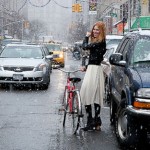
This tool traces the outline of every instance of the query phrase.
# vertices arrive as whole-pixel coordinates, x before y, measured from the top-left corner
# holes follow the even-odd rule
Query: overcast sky
[[[37,19],[45,24],[48,28],[48,34],[53,34],[56,38],[56,36],[59,38],[63,36],[65,32],[65,36],[67,33],[68,28],[71,22],[72,12],[72,7],[71,9],[72,4],[72,0],[51,0],[46,6],[42,7],[38,7],[32,6],[29,2],[28,7],[28,19],[31,20],[35,20]],[[30,2],[36,5],[39,5],[43,3],[43,4],[49,1],[50,0],[30,0]],[[70,8],[65,8],[65,7],[69,7]]]

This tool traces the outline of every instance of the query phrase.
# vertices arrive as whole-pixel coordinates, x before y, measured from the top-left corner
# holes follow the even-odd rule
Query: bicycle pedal
[[[65,109],[64,108],[60,108],[59,111],[65,111]]]

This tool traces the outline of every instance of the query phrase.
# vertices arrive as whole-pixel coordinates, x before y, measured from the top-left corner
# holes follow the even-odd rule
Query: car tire
[[[130,125],[127,119],[127,115],[126,108],[120,108],[117,113],[117,115],[115,121],[116,135],[120,145],[125,147],[129,147],[134,146],[138,143],[136,142],[139,141],[139,137],[138,133],[140,132],[137,132],[137,127],[136,129],[134,122],[131,126],[131,123]]]
[[[50,72],[51,74],[52,72],[52,66]]]
[[[63,64],[60,66],[63,68],[66,66]]]
[[[49,86],[49,84],[43,84],[42,87],[43,90],[47,90]]]
[[[50,73],[48,77],[48,82],[47,83],[43,83],[41,86],[41,87],[43,90],[47,90],[49,86],[50,82]]]

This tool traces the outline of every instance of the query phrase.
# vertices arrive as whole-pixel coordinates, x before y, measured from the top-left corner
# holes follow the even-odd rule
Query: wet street
[[[80,129],[77,135],[72,135],[71,129],[68,127],[70,122],[64,129],[62,125],[63,117],[63,111],[58,111],[62,108],[61,103],[63,95],[64,86],[66,81],[66,74],[54,68],[51,75],[51,82],[48,90],[42,90],[26,88],[15,88],[11,87],[8,89],[0,88],[0,146],[0,150],[120,150],[115,136],[113,127],[110,126],[109,117],[109,109],[106,105],[101,111],[102,123],[102,130],[100,131],[84,132]],[[69,52],[66,56],[66,65],[64,69],[73,69],[77,68],[81,65],[81,61],[77,61],[73,59]],[[83,79],[84,73],[80,72],[75,74]],[[85,122],[85,118],[83,118],[83,125]]]

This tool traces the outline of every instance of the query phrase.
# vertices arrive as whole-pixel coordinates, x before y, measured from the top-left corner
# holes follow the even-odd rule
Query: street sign
[[[92,15],[90,14],[94,15],[97,14],[97,0],[89,0],[89,14]]]
[[[115,13],[110,13],[110,16],[113,17],[117,17],[117,14]]]

